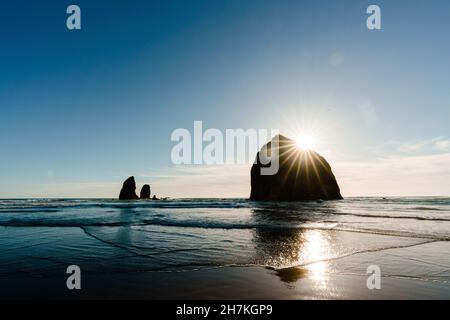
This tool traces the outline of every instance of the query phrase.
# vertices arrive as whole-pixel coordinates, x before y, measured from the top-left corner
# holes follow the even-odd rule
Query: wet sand
[[[450,299],[450,284],[447,279],[450,268],[450,256],[435,255],[436,252],[450,252],[450,244],[446,242],[434,242],[407,248],[391,249],[375,252],[362,253],[338,259],[320,262],[301,267],[277,270],[261,267],[225,267],[179,272],[140,272],[109,274],[82,275],[82,291],[68,291],[65,286],[66,274],[49,278],[24,277],[13,279],[0,279],[0,298],[67,299]],[[372,264],[379,265],[382,273],[381,289],[369,290],[366,284],[367,280],[366,267]],[[409,273],[408,277],[395,275]],[[425,272],[428,276],[422,277]]]

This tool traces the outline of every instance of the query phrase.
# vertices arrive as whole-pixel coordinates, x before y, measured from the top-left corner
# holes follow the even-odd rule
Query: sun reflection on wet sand
[[[310,274],[310,278],[324,285],[326,284],[328,266],[327,262],[320,262],[312,264],[311,264],[306,267],[308,271]]]
[[[326,290],[327,286],[328,268],[328,263],[322,260],[330,256],[330,247],[329,240],[321,231],[315,230],[310,230],[306,232],[304,237],[305,241],[300,248],[301,252],[300,253],[301,261],[298,262],[301,264],[306,264],[306,269],[311,279],[315,281],[316,286]]]
[[[306,285],[310,285],[315,290],[325,297],[329,297],[338,295],[332,281],[333,265],[329,260],[339,256],[349,247],[340,245],[340,241],[336,237],[341,236],[334,231],[309,228],[259,228],[254,231],[253,239],[255,246],[255,254],[254,263],[264,265],[274,270],[282,282],[290,288],[296,288],[303,291]],[[291,221],[287,215],[280,216],[277,210],[263,210],[253,211],[255,218],[259,219],[266,223],[268,218],[279,221],[282,220],[289,224]]]
[[[277,269],[277,273],[281,280],[291,287],[295,287],[297,282],[303,280],[310,280],[315,288],[328,294],[334,289],[330,288],[329,279],[330,267],[328,261],[323,261],[330,258],[335,255],[332,244],[332,239],[328,233],[320,230],[303,230],[291,236],[290,240],[285,238],[282,246],[280,242],[277,247],[280,250],[274,251],[273,249],[270,259],[265,260],[277,265],[291,266],[283,268]]]

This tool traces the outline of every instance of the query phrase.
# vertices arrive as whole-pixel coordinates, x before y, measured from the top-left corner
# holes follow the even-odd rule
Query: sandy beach
[[[206,299],[255,299],[260,300],[273,299],[277,300],[306,299],[450,299],[450,286],[448,280],[449,258],[423,262],[423,256],[432,255],[433,250],[450,250],[448,243],[434,243],[422,248],[394,249],[381,253],[367,253],[337,260],[330,263],[331,273],[317,273],[321,266],[313,265],[303,268],[292,268],[281,270],[273,270],[261,267],[224,267],[182,272],[140,272],[124,274],[85,276],[82,285],[82,291],[70,292],[64,287],[65,277],[39,278],[4,279],[0,280],[0,299],[27,298],[52,299]],[[383,266],[397,266],[381,278],[381,290],[368,290],[366,285],[367,277],[361,267],[361,274],[345,271],[369,263],[379,263]],[[433,268],[434,279],[420,279],[420,270]],[[406,269],[411,270],[412,277],[395,276],[395,273]],[[416,278],[412,275],[417,271]]]

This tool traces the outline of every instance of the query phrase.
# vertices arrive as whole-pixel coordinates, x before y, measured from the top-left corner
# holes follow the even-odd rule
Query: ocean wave
[[[417,199],[404,198],[396,199],[364,198],[352,198],[341,201],[324,202],[290,203],[254,202],[243,199],[173,199],[165,201],[135,201],[125,202],[116,200],[82,199],[50,199],[0,200],[0,226],[5,227],[116,227],[139,226],[159,226],[164,227],[237,230],[254,229],[315,229],[382,234],[387,235],[439,239],[446,241],[449,234],[450,207],[443,204],[449,198]]]
[[[178,220],[163,219],[156,218],[137,221],[85,221],[69,220],[65,221],[55,220],[25,220],[13,219],[6,221],[0,221],[0,226],[7,227],[46,227],[50,228],[55,227],[65,228],[106,227],[137,227],[154,226],[184,228],[208,229],[239,230],[253,230],[257,229],[268,230],[315,230],[341,232],[352,232],[378,235],[424,239],[428,239],[438,241],[450,241],[450,235],[442,234],[433,234],[421,232],[414,232],[395,230],[372,228],[350,227],[344,223],[331,223],[325,224],[321,223],[307,224],[280,223],[274,224],[254,223],[250,222],[246,223],[239,223],[212,221]],[[178,234],[174,229],[173,234]]]
[[[28,209],[30,208],[23,209],[19,209],[16,208],[12,209],[0,209],[0,214],[3,213],[55,213],[60,211],[62,210],[56,209],[50,209],[40,208]]]
[[[331,215],[346,216],[353,216],[358,217],[373,218],[394,219],[407,219],[425,221],[445,221],[450,222],[450,218],[430,217],[417,216],[399,215],[394,215],[372,214],[368,214],[346,213],[339,213],[335,212],[337,213],[330,213]]]
[[[228,208],[232,209],[249,207],[251,205],[245,201],[228,200],[202,201],[173,200],[151,201],[133,201],[127,202],[115,200],[103,201],[92,201],[82,200],[76,201],[72,200],[36,201],[13,201],[9,200],[7,201],[0,202],[0,212],[16,212],[16,210],[33,210],[33,212],[49,212],[46,210],[79,209],[93,209],[97,208],[108,209],[188,209],[204,208],[207,209],[224,208],[224,209]]]
[[[442,211],[444,210],[439,208],[433,207],[415,207],[411,208],[412,210],[425,211]]]
[[[92,226],[103,227],[101,226],[110,227],[118,227],[131,225],[131,222],[122,222],[118,221],[114,222],[106,222],[84,221],[74,221],[52,220],[28,220],[12,219],[7,221],[0,221],[0,226],[7,227],[50,227],[48,228],[55,227],[83,227]]]

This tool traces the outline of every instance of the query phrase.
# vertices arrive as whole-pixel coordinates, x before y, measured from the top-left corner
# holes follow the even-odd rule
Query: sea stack
[[[131,176],[124,182],[122,188],[120,192],[119,199],[122,200],[135,200],[139,199],[137,195],[136,194],[136,185],[135,180],[133,176]]]
[[[146,184],[142,187],[140,194],[140,199],[150,199],[151,192],[150,185]]]
[[[250,200],[263,201],[303,201],[326,200],[339,200],[344,198],[341,195],[339,186],[328,162],[319,154],[311,150],[302,149],[298,147],[295,141],[281,135],[277,135],[261,149],[256,156],[256,160],[251,169],[251,191]],[[274,175],[265,175],[261,174],[261,168],[270,167],[270,163],[266,165],[261,163],[261,153],[264,149],[264,154],[272,155],[271,151],[278,151],[279,159],[279,169]],[[278,139],[278,147],[277,144],[275,139]],[[272,146],[277,149],[271,150]]]

